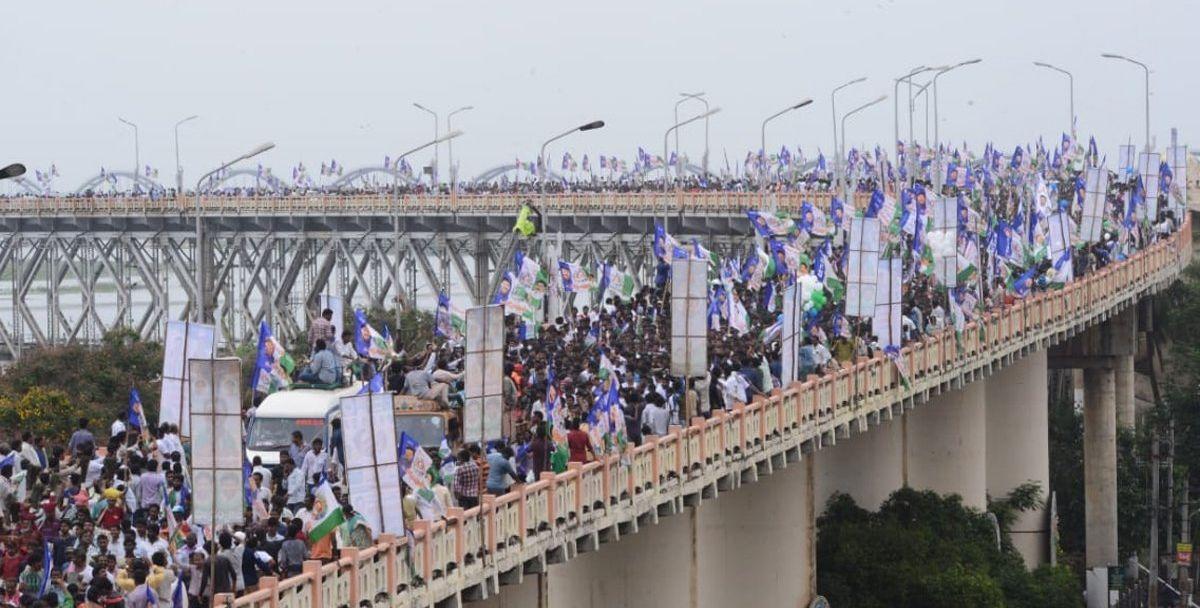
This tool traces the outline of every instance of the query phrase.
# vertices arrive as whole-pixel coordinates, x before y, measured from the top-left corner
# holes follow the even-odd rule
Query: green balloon
[[[822,310],[826,302],[826,297],[823,289],[813,292],[811,299],[811,310],[818,311]]]

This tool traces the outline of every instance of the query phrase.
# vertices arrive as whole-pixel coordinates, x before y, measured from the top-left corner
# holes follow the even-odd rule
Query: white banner
[[[869,317],[875,313],[875,297],[876,271],[879,260],[880,236],[880,223],[878,218],[868,218],[856,217],[851,219],[849,231],[849,257],[847,267],[847,285],[845,311],[845,316]]]
[[[190,359],[188,363],[190,386],[189,394],[194,507],[193,516],[196,523],[207,526],[234,525],[244,522],[243,449],[241,406],[241,361],[236,358],[210,359]]]
[[[502,393],[504,338],[504,307],[500,305],[469,308],[466,312],[465,391],[463,438],[465,442],[479,442],[500,439],[502,435],[502,418],[503,414]]]
[[[1099,242],[1103,235],[1103,221],[1107,207],[1107,197],[1109,186],[1109,175],[1107,170],[1103,168],[1089,168],[1086,174],[1084,203],[1080,227],[1082,240],[1086,242]]]
[[[882,347],[901,345],[901,287],[903,282],[902,261],[899,257],[881,260],[878,270],[876,286],[875,307],[872,323],[872,330]]]
[[[682,260],[672,260],[671,326],[671,357],[670,364],[672,376],[691,377],[703,376],[707,370],[707,260],[688,259]]]
[[[181,436],[190,437],[189,370],[186,362],[191,359],[210,359],[214,356],[216,331],[214,326],[180,321],[168,321],[164,343],[163,377],[160,402],[159,423],[168,422],[179,426]]]
[[[393,507],[400,504],[402,498],[393,407],[393,396],[388,392],[345,397],[340,400],[346,463],[346,478],[351,504],[367,521],[373,533],[404,534],[402,510]]]

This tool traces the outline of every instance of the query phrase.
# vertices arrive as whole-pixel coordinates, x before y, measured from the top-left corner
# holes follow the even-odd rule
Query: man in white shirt
[[[262,463],[261,457],[255,456],[252,462],[252,473],[259,473],[262,477],[262,486],[268,488],[272,487],[272,481],[273,477],[271,471],[266,467]]]
[[[303,505],[306,494],[306,483],[304,477],[303,470],[299,467],[295,466],[291,460],[285,461],[284,470],[287,498],[286,506],[293,511],[297,510]]]
[[[669,419],[669,412],[658,403],[658,399],[650,399],[643,410],[640,423],[644,427],[649,427],[649,433],[659,436],[664,436],[668,433]]]
[[[126,426],[125,421],[127,416],[126,412],[121,412],[113,422],[110,428],[110,437],[116,437],[123,436],[126,431]]]
[[[328,458],[328,454],[323,451],[323,441],[319,438],[314,438],[311,445],[312,449],[305,454],[301,468],[305,484],[314,484],[315,475],[323,475],[327,472]]]

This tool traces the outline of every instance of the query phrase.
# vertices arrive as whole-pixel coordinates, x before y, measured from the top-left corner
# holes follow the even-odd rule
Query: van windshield
[[[247,448],[256,451],[278,451],[285,450],[290,445],[292,432],[297,430],[302,433],[306,444],[311,445],[312,438],[324,438],[324,420],[320,418],[255,418],[249,430],[247,441]]]

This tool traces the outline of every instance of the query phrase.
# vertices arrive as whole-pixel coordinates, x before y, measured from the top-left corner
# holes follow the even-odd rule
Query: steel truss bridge
[[[828,205],[828,193],[693,193],[676,192],[631,194],[356,196],[152,198],[144,197],[11,198],[0,202],[0,358],[16,358],[28,348],[96,342],[111,328],[130,327],[147,340],[161,338],[168,319],[193,319],[198,306],[203,319],[217,323],[227,346],[255,341],[259,321],[267,321],[281,336],[300,336],[320,294],[340,295],[347,306],[402,310],[445,289],[463,306],[488,301],[518,248],[549,265],[559,257],[583,262],[611,261],[646,281],[653,275],[652,242],[655,222],[664,222],[669,232],[686,244],[698,237],[706,248],[727,255],[745,250],[754,240],[746,209],[798,210],[802,200]],[[542,212],[543,230],[537,237],[523,240],[512,233],[516,213],[526,200]]]

